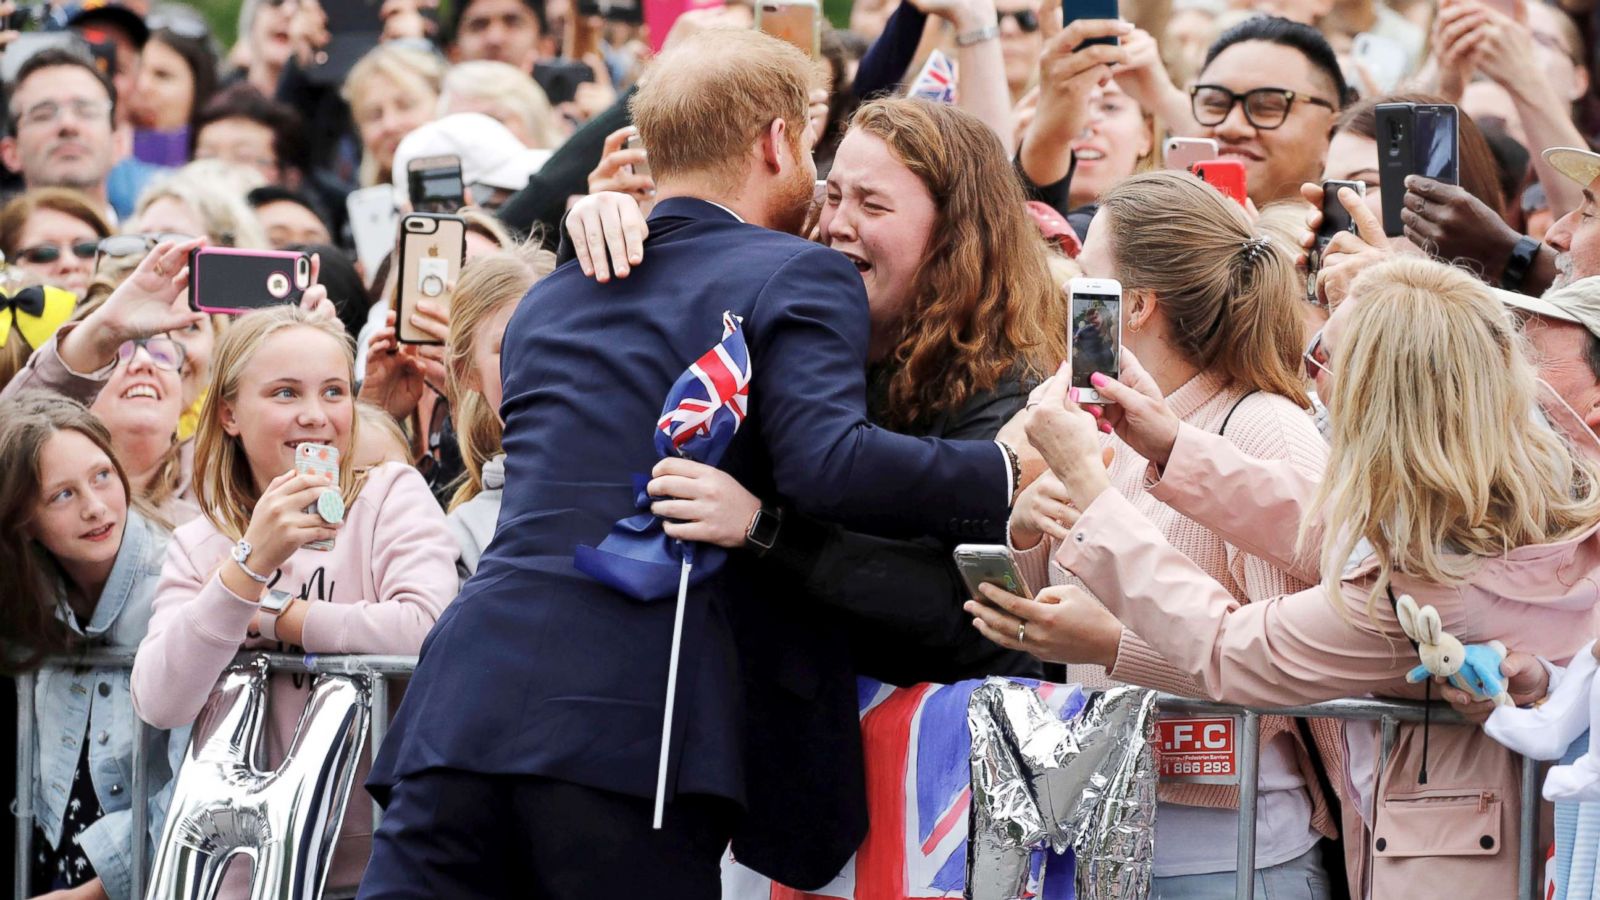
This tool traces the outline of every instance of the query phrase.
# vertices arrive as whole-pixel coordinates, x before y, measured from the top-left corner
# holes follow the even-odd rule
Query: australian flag
[[[722,313],[722,339],[691,364],[669,390],[654,435],[654,446],[661,457],[678,456],[716,467],[747,415],[752,365],[740,319],[730,312]],[[725,554],[717,547],[696,547],[666,536],[659,518],[648,511],[652,499],[644,490],[649,476],[636,476],[636,505],[642,512],[618,522],[598,547],[579,546],[575,552],[576,569],[640,601],[659,600],[676,594],[683,561],[693,564],[692,583],[697,583],[719,569]]]

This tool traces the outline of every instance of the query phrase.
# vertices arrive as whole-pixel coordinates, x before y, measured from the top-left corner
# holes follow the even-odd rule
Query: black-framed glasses
[[[118,348],[118,362],[125,364],[131,361],[141,347],[155,367],[167,371],[180,371],[186,359],[186,352],[182,344],[170,338],[160,337],[153,337],[124,341]]]
[[[1319,373],[1332,375],[1329,365],[1331,357],[1323,342],[1323,330],[1318,330],[1314,335],[1302,355],[1305,366],[1306,378],[1314,380]]]
[[[1012,11],[998,11],[997,16],[997,25],[1003,24],[1007,18],[1011,18],[1022,33],[1032,33],[1038,31],[1041,25],[1038,14],[1034,10],[1025,9]]]
[[[41,244],[19,250],[15,255],[18,261],[36,265],[44,265],[58,262],[66,252],[81,260],[94,259],[98,251],[99,241],[93,240],[73,243],[69,245],[51,244]]]
[[[1230,114],[1235,105],[1242,104],[1247,121],[1258,130],[1271,130],[1283,126],[1295,102],[1300,101],[1337,112],[1337,107],[1327,100],[1285,89],[1265,87],[1239,93],[1218,85],[1201,84],[1190,87],[1192,113],[1197,123],[1207,127],[1219,126]]]

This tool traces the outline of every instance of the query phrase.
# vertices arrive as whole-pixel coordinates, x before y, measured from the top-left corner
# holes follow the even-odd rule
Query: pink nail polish
[[[1104,386],[1108,380],[1103,374],[1096,372],[1091,375],[1090,378],[1091,384],[1097,387]]]

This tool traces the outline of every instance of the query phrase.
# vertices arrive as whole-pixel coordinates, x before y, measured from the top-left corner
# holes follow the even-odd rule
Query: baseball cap
[[[150,30],[142,17],[129,8],[111,0],[85,0],[68,8],[66,24],[68,29],[91,28],[97,25],[107,25],[123,30],[136,47],[143,48],[149,38]]]
[[[1566,286],[1549,291],[1541,297],[1533,297],[1506,291],[1495,290],[1497,295],[1506,306],[1549,318],[1581,325],[1596,337],[1600,337],[1600,275],[1578,280]]]
[[[529,177],[538,171],[550,157],[552,151],[528,148],[500,122],[483,113],[456,113],[426,124],[409,133],[399,144],[394,157],[392,182],[397,192],[403,196],[407,189],[407,167],[412,160],[433,156],[452,155],[460,157],[463,184],[478,184],[513,191],[526,187]]]
[[[1559,172],[1586,188],[1600,176],[1600,155],[1590,150],[1564,147],[1546,149],[1543,154],[1546,161]]]

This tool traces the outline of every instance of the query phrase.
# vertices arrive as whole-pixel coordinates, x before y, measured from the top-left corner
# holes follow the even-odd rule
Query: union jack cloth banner
[[[957,98],[957,64],[941,51],[934,50],[912,84],[907,94],[908,97],[922,99],[937,103],[955,105]]]
[[[652,439],[660,457],[677,456],[716,467],[748,414],[750,380],[754,371],[741,323],[738,317],[727,311],[722,314],[722,338],[689,366],[669,390]],[[698,583],[715,572],[725,557],[723,550],[676,541],[663,532],[660,519],[649,512],[651,500],[644,490],[648,475],[636,476],[636,507],[642,512],[617,522],[598,547],[579,546],[574,553],[576,569],[639,601],[651,601],[673,596],[677,592],[682,562],[687,558],[693,565],[692,583]]]
[[[810,893],[784,887],[728,859],[723,868],[723,900],[927,900],[964,897],[971,790],[971,742],[967,713],[972,693],[985,682],[975,679],[950,685],[926,684],[898,688],[865,678],[859,680],[858,695],[865,757],[870,827],[862,846],[831,885]],[[1029,896],[1047,900],[1071,900],[1075,896],[1072,852],[1057,856],[1036,850]],[[1015,680],[1033,685],[1044,703],[1064,721],[1077,717],[1086,703],[1080,686]]]

